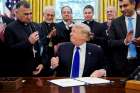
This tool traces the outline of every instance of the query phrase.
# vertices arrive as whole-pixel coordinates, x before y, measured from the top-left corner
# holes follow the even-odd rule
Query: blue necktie
[[[128,45],[128,52],[127,59],[135,59],[137,55],[136,48],[135,44],[132,42],[131,41]],[[132,18],[130,16],[128,19],[128,31],[126,32],[132,32],[134,35],[133,29]]]
[[[73,58],[73,62],[71,72],[71,78],[74,78],[79,77],[79,70],[80,58],[79,49],[81,48],[77,47],[76,46],[76,50]]]

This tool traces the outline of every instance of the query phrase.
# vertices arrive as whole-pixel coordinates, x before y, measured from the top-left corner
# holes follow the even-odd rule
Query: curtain
[[[102,22],[106,21],[107,17],[106,16],[106,10],[108,6],[112,6],[116,7],[117,11],[117,15],[120,16],[121,14],[118,3],[118,0],[100,0],[100,4],[99,2],[100,6],[99,4],[100,9],[99,7],[100,11],[99,9],[100,13],[99,21]]]
[[[55,5],[55,1],[57,0],[26,0],[32,5],[33,19],[34,22],[42,22],[43,18],[43,8],[48,5]],[[111,6],[115,6],[117,9],[117,13],[119,17],[121,15],[118,3],[118,0],[99,0],[99,12],[100,10],[99,14],[100,16],[99,17],[99,21],[102,22],[106,21],[107,17],[106,19],[106,11],[107,7],[111,5]]]
[[[54,5],[55,4],[55,0],[26,0],[31,4],[32,8],[33,16],[33,20],[34,22],[38,22],[38,23],[42,22],[43,18],[43,10],[45,6],[50,5]]]

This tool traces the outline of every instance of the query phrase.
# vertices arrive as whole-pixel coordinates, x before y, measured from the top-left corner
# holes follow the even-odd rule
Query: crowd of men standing
[[[63,6],[61,9],[62,21],[58,23],[54,22],[55,15],[55,11],[53,7],[49,6],[45,7],[43,12],[44,20],[43,22],[39,24],[32,21],[32,13],[30,5],[28,2],[23,0],[17,3],[15,11],[16,19],[11,19],[7,17],[3,16],[0,17],[2,21],[0,24],[0,76],[51,76],[55,74],[57,76],[65,76],[72,77],[73,73],[74,63],[76,51],[79,51],[80,54],[79,59],[80,61],[78,69],[78,76],[75,77],[88,76],[98,77],[107,76],[129,76],[140,64],[140,31],[140,27],[138,26],[140,21],[140,15],[135,11],[136,4],[135,0],[119,0],[119,5],[123,16],[117,17],[117,11],[114,6],[109,6],[106,11],[107,15],[107,22],[101,23],[98,22],[93,18],[94,14],[94,8],[90,5],[88,5],[83,8],[84,22],[80,23],[74,23],[72,13],[72,8],[68,6]],[[129,57],[131,54],[129,50],[131,50],[130,45],[133,44],[134,48],[133,48],[135,56]],[[129,21],[130,17],[132,20],[131,24],[134,26],[130,29],[133,31],[129,31],[130,26]]]

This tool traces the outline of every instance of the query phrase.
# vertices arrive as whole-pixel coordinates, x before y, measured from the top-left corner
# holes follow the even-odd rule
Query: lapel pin
[[[91,52],[88,52],[89,55],[91,55]]]

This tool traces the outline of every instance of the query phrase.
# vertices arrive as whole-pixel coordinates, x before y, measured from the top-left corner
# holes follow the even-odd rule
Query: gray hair
[[[43,9],[43,13],[45,13],[49,10],[53,11],[55,15],[55,10],[53,6],[47,6]]]
[[[64,8],[69,8],[71,12],[72,15],[72,8],[71,7],[66,5],[67,6],[63,6],[61,9],[61,13],[62,13]]]

